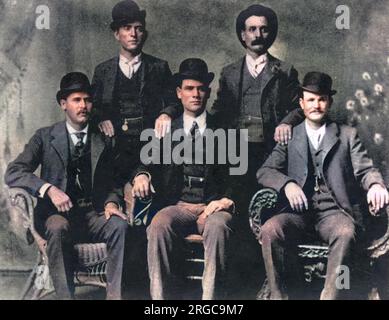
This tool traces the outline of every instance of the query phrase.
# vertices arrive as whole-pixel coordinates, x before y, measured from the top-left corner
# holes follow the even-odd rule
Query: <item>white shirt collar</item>
[[[322,141],[324,136],[326,132],[326,123],[322,125],[319,129],[316,129],[316,130],[309,126],[309,125],[306,120],[305,122],[305,126],[307,134],[314,148],[317,149]]]
[[[83,129],[84,130],[78,131],[71,126],[68,122],[66,122],[66,126],[67,130],[71,137],[73,144],[76,145],[78,141],[78,139],[76,135],[76,133],[83,132],[85,133],[85,136],[83,138],[83,143],[85,144],[87,140],[87,136],[88,132],[89,124]]]
[[[124,56],[120,54],[119,57],[120,57],[120,61],[124,62],[122,63],[130,64],[134,65],[141,62],[142,60],[142,53],[140,53],[132,59],[130,60]]]
[[[190,128],[191,130],[194,121],[196,121],[199,128],[200,133],[203,134],[206,128],[206,121],[207,113],[205,109],[204,112],[197,117],[193,117],[189,115],[184,112],[183,117],[184,130],[187,135],[190,133]]]
[[[119,66],[124,75],[129,78],[132,78],[133,74],[135,74],[138,70],[142,62],[142,53],[140,53],[131,60],[130,60],[122,55],[119,55]]]
[[[254,59],[251,55],[247,54],[246,55],[246,64],[248,69],[250,73],[253,77],[257,77],[262,71],[268,61],[268,55],[269,54],[265,53],[261,55],[258,58]]]

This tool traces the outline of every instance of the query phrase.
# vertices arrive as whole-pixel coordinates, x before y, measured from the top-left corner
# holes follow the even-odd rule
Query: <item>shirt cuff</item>
[[[137,173],[131,183],[133,186],[135,178],[141,175],[147,175],[150,183],[151,183],[151,180],[152,178],[150,173],[145,171],[140,171],[142,172]]]
[[[147,175],[149,180],[150,188],[151,193],[156,193],[155,189],[152,183],[152,177],[150,173],[145,171],[143,171],[138,173],[137,173],[131,183],[132,187],[134,185],[134,181],[136,177],[143,174],[143,175]]]
[[[118,203],[114,201],[110,201],[112,200],[108,201],[104,204],[104,210],[106,206],[110,203],[112,203],[116,205],[119,210],[119,211],[123,211],[123,207]]]
[[[232,214],[236,214],[236,206],[234,201],[232,201],[232,205],[231,205],[230,209],[229,209]]]
[[[386,185],[379,182],[374,182],[370,184],[368,190],[370,190],[370,189],[373,185],[377,184],[384,188],[385,189],[387,189],[387,186],[384,186]]]
[[[47,191],[52,185],[49,183],[45,183],[39,190],[39,195],[38,193],[39,198],[43,198],[42,199],[45,197]]]

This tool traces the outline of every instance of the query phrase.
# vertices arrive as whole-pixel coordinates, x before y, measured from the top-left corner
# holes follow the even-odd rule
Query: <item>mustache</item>
[[[258,38],[254,40],[253,40],[251,44],[254,45],[265,45],[266,43],[266,41],[262,38]]]
[[[89,116],[91,113],[92,112],[88,112],[86,109],[85,111],[81,111],[77,113],[77,115],[81,115],[84,114]]]

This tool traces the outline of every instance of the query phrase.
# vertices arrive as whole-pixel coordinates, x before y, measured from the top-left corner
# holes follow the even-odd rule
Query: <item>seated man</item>
[[[25,188],[32,196],[39,197],[35,212],[36,229],[47,239],[47,253],[50,272],[58,299],[74,299],[73,275],[74,271],[74,242],[106,242],[108,254],[107,269],[107,299],[120,299],[125,239],[128,226],[126,218],[113,203],[120,203],[118,197],[113,192],[114,186],[112,165],[114,157],[113,142],[88,125],[92,107],[91,98],[91,88],[87,75],[73,71],[62,78],[57,96],[57,100],[65,114],[66,120],[38,130],[18,157],[8,165],[5,176],[7,186]],[[40,178],[33,173],[41,165]],[[114,202],[109,204],[104,212],[105,203]]]
[[[323,240],[329,244],[329,252],[325,284],[320,299],[335,299],[339,297],[339,291],[336,286],[337,268],[341,265],[348,265],[351,251],[356,241],[356,233],[360,219],[352,208],[361,201],[360,185],[367,193],[367,200],[374,214],[388,203],[388,194],[381,174],[374,168],[371,160],[357,135],[356,129],[330,121],[328,115],[336,91],[331,89],[333,81],[329,75],[318,72],[310,72],[305,76],[301,90],[300,105],[304,112],[306,118],[303,123],[295,127],[293,137],[287,146],[278,144],[257,174],[258,181],[262,186],[272,188],[284,195],[288,201],[281,212],[266,221],[261,230],[260,239],[272,299],[284,299],[288,297],[285,287],[285,254],[296,248],[303,238],[303,233],[313,228]]]
[[[234,203],[230,196],[231,192],[227,166],[214,164],[200,164],[196,161],[192,162],[199,155],[205,159],[207,150],[203,153],[198,148],[198,141],[203,142],[207,131],[216,129],[211,117],[205,110],[210,93],[209,83],[213,80],[214,74],[208,72],[208,68],[204,60],[191,58],[182,62],[180,66],[180,73],[173,75],[176,82],[177,97],[181,100],[184,110],[184,114],[172,122],[172,133],[183,130],[185,137],[185,141],[189,141],[194,147],[191,151],[188,160],[181,164],[163,164],[157,167],[153,165],[155,175],[161,174],[160,185],[156,185],[156,193],[162,204],[163,209],[156,213],[147,229],[149,275],[151,282],[151,299],[162,299],[171,298],[172,281],[174,276],[172,269],[176,266],[173,256],[178,246],[186,235],[197,232],[204,237],[205,265],[203,276],[203,299],[215,299],[221,291],[221,286],[226,269],[226,247],[232,231],[231,226],[232,214]],[[151,191],[151,166],[146,166],[139,169],[137,174],[133,181],[133,195],[142,198],[149,195]],[[172,150],[179,143],[172,140]],[[169,139],[168,134],[161,143],[165,147],[164,140]],[[165,150],[171,152],[174,163],[174,152]]]

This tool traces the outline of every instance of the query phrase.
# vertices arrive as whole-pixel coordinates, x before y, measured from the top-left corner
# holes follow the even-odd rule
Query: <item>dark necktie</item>
[[[80,156],[82,153],[84,146],[85,148],[85,142],[84,144],[83,139],[86,133],[84,132],[77,132],[75,134],[78,140],[76,144],[75,145],[75,149],[74,153],[75,157],[80,157]]]
[[[198,132],[199,127],[196,121],[194,121],[190,130],[190,133],[192,140],[195,140],[196,135]]]
[[[85,190],[83,180],[81,174],[80,164],[79,162],[85,146],[85,144],[83,141],[83,139],[86,133],[84,132],[77,132],[75,134],[78,140],[76,144],[75,143],[73,158],[75,161],[75,185],[79,192],[83,192]]]

